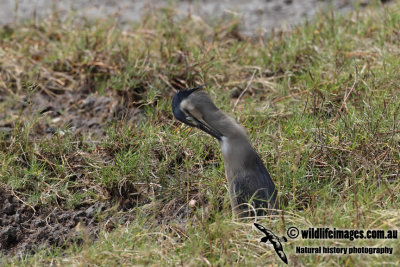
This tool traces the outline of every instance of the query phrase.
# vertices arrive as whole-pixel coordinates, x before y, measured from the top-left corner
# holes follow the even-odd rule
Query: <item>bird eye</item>
[[[185,115],[185,117],[187,121],[196,125],[197,124],[196,121],[186,109],[184,109],[183,112]]]
[[[186,120],[194,124],[197,122],[190,116],[186,116]]]

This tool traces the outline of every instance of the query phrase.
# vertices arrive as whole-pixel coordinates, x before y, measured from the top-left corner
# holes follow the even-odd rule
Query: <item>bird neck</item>
[[[203,112],[204,116],[204,121],[213,128],[218,131],[226,138],[235,138],[240,139],[244,142],[249,142],[247,135],[246,130],[233,119],[220,110],[217,109],[211,112]]]
[[[237,175],[241,175],[243,171],[248,169],[251,165],[255,163],[258,156],[251,145],[247,135],[246,130],[233,119],[220,110],[216,108],[213,110],[211,109],[207,111],[202,110],[203,118],[204,121],[213,128],[218,131],[223,135],[219,141],[224,162],[226,174],[230,183],[233,177]]]
[[[249,175],[249,170],[253,170],[256,169],[257,159],[258,155],[253,148],[247,138],[236,137],[222,137],[220,142],[221,150],[224,162],[225,172],[229,185],[235,180],[235,177],[245,177]]]

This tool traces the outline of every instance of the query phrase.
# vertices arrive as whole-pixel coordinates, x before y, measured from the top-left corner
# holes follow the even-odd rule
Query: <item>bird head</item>
[[[211,105],[216,108],[215,106],[206,94],[196,94],[195,92],[204,87],[205,85],[200,86],[186,90],[181,90],[176,93],[173,98],[172,105],[172,110],[175,118],[184,123],[190,126],[198,128],[214,137],[220,141],[223,135],[217,130],[212,128],[208,123],[204,121],[203,116],[204,108],[203,110],[202,106],[207,105]]]

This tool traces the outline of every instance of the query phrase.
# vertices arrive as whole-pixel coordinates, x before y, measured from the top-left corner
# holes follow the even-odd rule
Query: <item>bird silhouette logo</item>
[[[274,234],[271,230],[267,229],[261,225],[256,223],[253,224],[261,231],[266,235],[259,241],[265,243],[269,241],[270,241],[274,248],[277,254],[284,263],[288,264],[288,260],[285,253],[284,254],[282,243],[280,242],[287,242],[286,236],[282,236],[282,238],[280,238]]]

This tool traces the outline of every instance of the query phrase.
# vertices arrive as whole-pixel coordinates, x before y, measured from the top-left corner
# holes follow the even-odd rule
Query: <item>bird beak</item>
[[[195,123],[197,124],[194,126],[209,134],[215,138],[220,141],[222,140],[223,134],[221,133],[217,130],[213,128],[205,122],[203,120],[199,120],[193,116],[190,117],[194,120]]]

